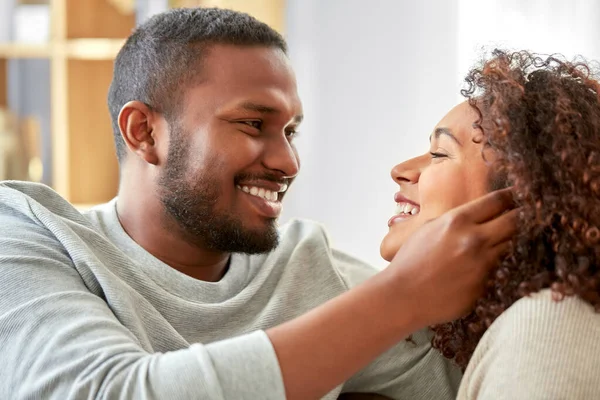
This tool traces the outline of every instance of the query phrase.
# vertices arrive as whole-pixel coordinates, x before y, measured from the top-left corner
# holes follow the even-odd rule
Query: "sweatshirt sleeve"
[[[70,256],[57,239],[31,216],[25,216],[0,202],[0,346],[2,356],[0,366],[0,399],[30,398],[57,399],[258,399],[285,399],[285,393],[277,358],[268,337],[261,331],[207,345],[195,344],[188,348],[166,353],[147,352],[132,333],[121,324],[102,296],[91,292],[73,266]]]
[[[343,387],[342,392],[364,392],[384,395],[392,399],[411,399],[416,400],[423,399],[450,400],[455,398],[461,377],[460,370],[431,346],[432,333],[428,328],[412,334],[412,341],[402,341],[382,355],[346,382]],[[378,272],[375,268],[349,255],[339,251],[333,250],[332,254],[336,267],[349,290],[360,284]]]
[[[536,400],[540,399],[597,399],[600,389],[600,314],[596,313],[590,305],[575,297],[568,297],[560,302],[553,301],[549,289],[519,300],[495,321],[480,342],[467,369],[459,391],[458,399]]]

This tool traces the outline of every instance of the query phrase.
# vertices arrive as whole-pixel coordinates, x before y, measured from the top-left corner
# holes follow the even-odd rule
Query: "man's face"
[[[186,90],[182,109],[177,120],[169,124],[169,141],[167,162],[160,177],[161,199],[167,211],[185,231],[189,240],[198,245],[216,251],[256,253],[271,251],[277,244],[276,220],[281,212],[281,201],[287,188],[299,170],[299,159],[292,139],[302,118],[302,107],[297,92],[295,77],[288,60],[283,52],[274,48],[213,45],[204,58],[200,70],[204,80],[199,84]]]

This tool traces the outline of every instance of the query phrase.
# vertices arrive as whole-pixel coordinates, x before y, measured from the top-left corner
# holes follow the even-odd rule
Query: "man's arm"
[[[78,254],[69,254],[49,231],[32,220],[11,212],[0,202],[0,347],[1,351],[0,376],[0,399],[30,398],[57,399],[63,400],[88,398],[109,399],[284,399],[284,389],[277,360],[271,344],[263,331],[207,345],[195,344],[188,348],[163,354],[154,352],[139,342],[137,337],[120,323],[104,300],[89,290],[74,267],[72,258],[77,258]]]
[[[433,332],[427,328],[411,334],[411,341],[402,340],[342,384],[342,393],[368,393],[388,396],[391,399],[432,400],[455,400],[462,376],[461,370],[450,360],[446,358],[437,350],[432,347]],[[345,253],[333,249],[332,254],[333,263],[339,271],[348,289],[352,289],[376,274],[379,270]]]
[[[512,204],[512,194],[508,189],[490,194],[456,209],[424,225],[404,244],[388,268],[364,283],[303,316],[267,331],[278,357],[288,400],[318,398],[346,380],[396,343],[422,327],[455,319],[469,311],[475,300],[482,292],[485,278],[500,256],[506,250],[515,231],[516,210],[504,213]]]
[[[492,196],[429,223],[405,244],[388,269],[358,287],[296,319],[269,330],[206,345],[194,345],[187,349],[162,354],[146,351],[131,333],[119,322],[103,299],[91,293],[73,267],[72,258],[49,231],[34,220],[17,215],[0,200],[0,344],[3,354],[0,370],[0,393],[17,396],[65,399],[82,397],[144,399],[160,398],[183,399],[203,398],[208,399],[297,399],[320,398],[405,336],[421,327],[455,318],[468,310],[479,293],[487,271],[501,251],[513,228],[511,214],[492,219],[508,206],[506,194]]]

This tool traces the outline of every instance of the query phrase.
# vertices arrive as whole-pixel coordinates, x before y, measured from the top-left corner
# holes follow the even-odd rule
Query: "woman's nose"
[[[424,154],[424,155],[417,157],[411,159],[394,166],[391,172],[391,176],[394,181],[399,184],[413,184],[418,183],[422,171],[429,163],[430,154]]]

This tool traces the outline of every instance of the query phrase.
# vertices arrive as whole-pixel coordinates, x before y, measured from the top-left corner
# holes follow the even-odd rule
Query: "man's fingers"
[[[512,209],[515,205],[512,188],[508,188],[489,193],[477,199],[456,208],[456,212],[466,215],[468,220],[477,223],[484,223],[503,213],[505,211]]]
[[[498,260],[504,255],[510,251],[511,247],[511,242],[509,241],[505,241],[498,244],[491,249],[490,256],[493,260]],[[493,266],[494,267],[498,264],[494,263]]]
[[[484,236],[488,239],[488,244],[492,247],[503,242],[510,241],[517,231],[517,226],[518,216],[521,209],[517,208],[507,212],[494,219],[491,220],[481,225]]]

